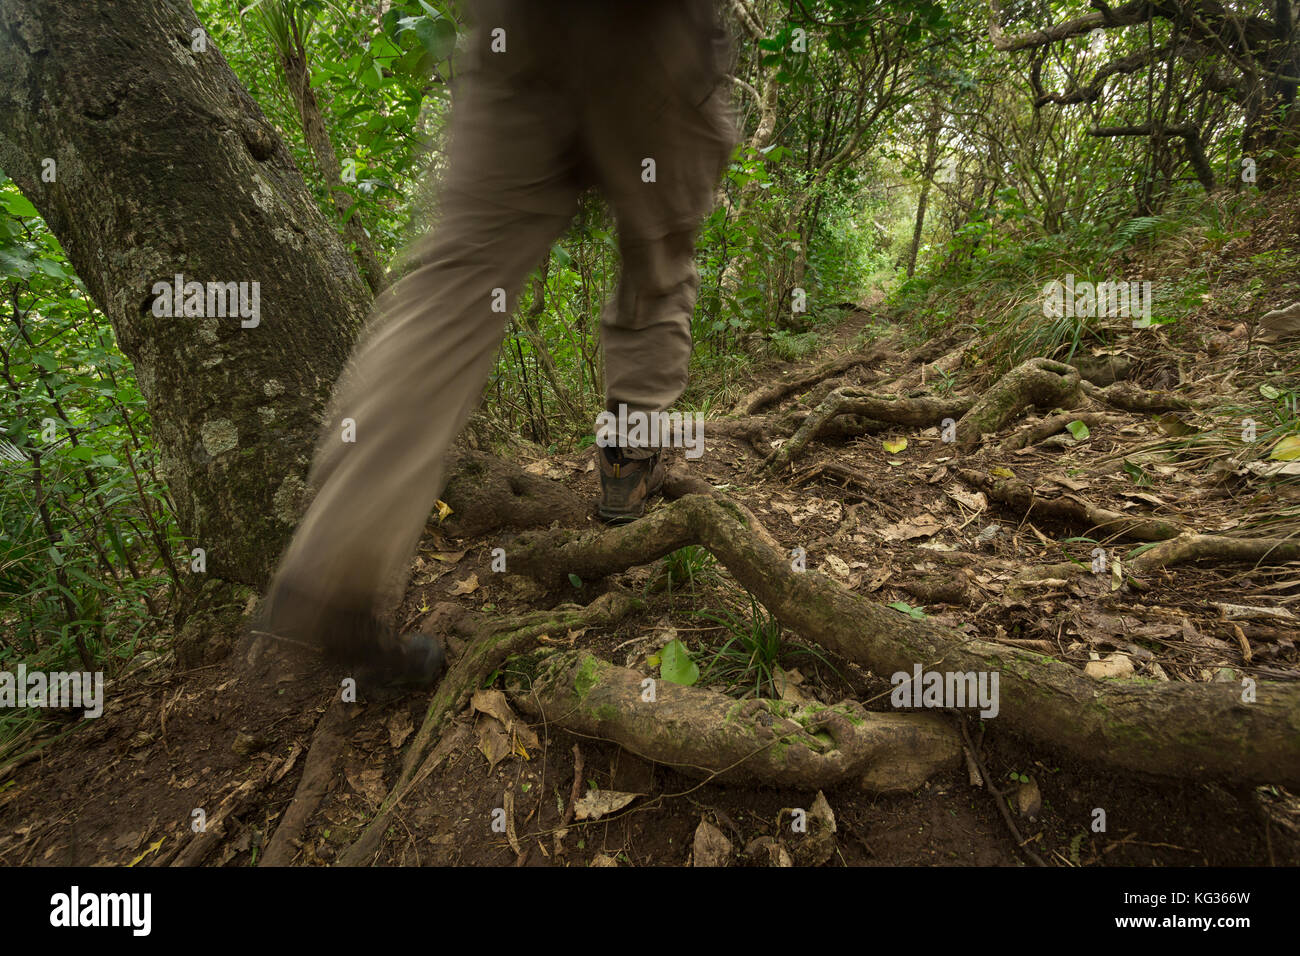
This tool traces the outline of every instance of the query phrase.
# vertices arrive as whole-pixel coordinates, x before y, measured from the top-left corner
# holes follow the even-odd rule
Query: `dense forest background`
[[[1111,5],[1070,0],[733,0],[721,6],[734,46],[733,94],[742,134],[699,239],[701,293],[693,321],[695,350],[684,410],[719,416],[745,394],[762,362],[810,360],[829,345],[847,314],[869,311],[877,324],[916,344],[960,333],[974,341],[961,363],[929,383],[937,395],[951,393],[958,374],[993,377],[1034,356],[1067,360],[1113,347],[1123,326],[1104,316],[1044,315],[1043,284],[1065,278],[1153,283],[1151,325],[1176,346],[1210,312],[1247,321],[1299,298],[1295,247],[1248,241],[1276,210],[1295,202],[1300,32],[1290,0],[1139,0]],[[150,405],[113,326],[26,190],[0,175],[0,474],[0,666],[102,669],[113,675],[142,655],[156,656],[196,599],[206,567],[160,457]],[[372,295],[400,274],[403,245],[436,218],[436,187],[468,24],[463,6],[450,1],[195,0],[190,49],[138,55],[201,57],[217,49],[291,153],[324,220],[336,231]],[[603,392],[596,316],[619,276],[614,223],[599,195],[583,196],[579,216],[531,277],[466,442],[484,451],[556,455],[588,447]],[[1300,426],[1295,366],[1260,375],[1221,426],[1197,437],[1207,455],[1231,455],[1235,466],[1291,455]],[[0,715],[0,762],[32,738],[31,715]],[[1281,537],[1300,529],[1300,505],[1284,503],[1247,519]],[[1259,422],[1258,441],[1225,449],[1243,417]],[[106,246],[87,254],[107,262],[117,254]]]

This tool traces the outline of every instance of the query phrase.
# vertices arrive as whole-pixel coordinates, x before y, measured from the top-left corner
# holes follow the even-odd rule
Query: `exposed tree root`
[[[573,650],[542,658],[531,681],[515,681],[511,698],[521,709],[544,718],[548,724],[613,741],[648,760],[723,782],[742,782],[813,790],[851,781],[867,790],[881,792],[916,789],[937,771],[959,765],[962,751],[958,733],[938,715],[869,713],[853,700],[830,706],[757,699],[739,701],[708,689],[679,686],[664,680],[653,681],[653,695],[646,693],[644,674],[605,662],[585,651]]]
[[[452,753],[458,750],[469,738],[467,725],[459,724],[454,726],[440,738],[437,744],[411,778],[391,791],[379,813],[358,839],[339,856],[336,866],[362,866],[370,862],[379,849],[395,808],[410,791],[426,778]]]
[[[1012,435],[999,446],[998,451],[1005,454],[1033,445],[1064,430],[1073,422],[1080,421],[1091,429],[1123,420],[1118,416],[1106,413],[1090,412],[1092,413],[1063,414],[1050,417],[1026,427]]]
[[[543,635],[579,628],[612,624],[639,606],[639,602],[624,593],[610,592],[598,598],[585,608],[572,605],[484,624],[444,677],[434,693],[422,724],[408,745],[399,778],[383,802],[376,817],[355,844],[339,857],[340,865],[364,864],[378,847],[393,810],[410,789],[433,768],[428,765],[439,758],[437,749],[429,753],[452,718],[466,706],[474,691],[482,685],[483,680],[511,656],[532,650]]]
[[[911,673],[914,665],[958,672],[997,672],[1000,676],[1000,716],[1016,733],[1086,761],[1127,769],[1183,777],[1200,775],[1235,778],[1239,782],[1300,783],[1300,686],[1260,681],[1253,702],[1244,702],[1242,688],[1230,684],[1144,683],[1133,680],[1093,680],[1068,664],[1025,649],[976,640],[927,620],[916,620],[857,596],[816,571],[797,573],[754,516],[734,502],[691,494],[628,526],[580,534],[566,530],[525,535],[511,565],[554,585],[573,572],[590,581],[655,559],[690,543],[706,546],[785,627],[878,674]]]
[[[1129,382],[1121,381],[1102,388],[1085,381],[1080,386],[1084,394],[1095,401],[1126,411],[1140,413],[1155,413],[1193,409],[1197,407],[1196,403],[1170,392],[1144,390]]]
[[[263,866],[282,866],[290,864],[296,855],[299,841],[308,821],[326,792],[333,775],[334,764],[345,742],[346,708],[339,694],[335,694],[318,724],[305,760],[303,773],[291,803],[284,813],[259,863]]]
[[[1278,565],[1300,559],[1300,540],[1271,538],[1247,539],[1184,532],[1176,537],[1166,539],[1130,559],[1122,567],[1132,575],[1140,575],[1176,565],[1210,559],[1225,564]],[[1071,562],[1026,567],[1014,576],[1008,594],[1025,593],[1030,588],[1065,584],[1072,579],[1092,573],[1089,567]],[[1263,641],[1276,638],[1267,627],[1249,635],[1253,639]],[[1146,586],[1135,577],[1129,576],[1126,581],[1131,588],[1143,590]],[[1287,632],[1284,636],[1293,637],[1294,632]]]
[[[858,434],[877,422],[923,428],[941,425],[946,418],[956,421],[956,441],[959,448],[969,451],[979,443],[983,434],[997,431],[1028,407],[1074,407],[1080,400],[1080,375],[1072,366],[1044,358],[1033,358],[1011,370],[976,399],[969,397],[902,397],[877,394],[852,386],[836,388],[806,416],[788,440],[767,455],[761,467],[774,474],[784,471],[812,440],[823,436],[841,416],[854,415],[868,419],[867,423],[858,423]]]
[[[1131,570],[1145,571],[1203,560],[1214,560],[1234,564],[1273,565],[1300,560],[1300,539],[1259,538],[1249,539],[1190,533],[1184,534],[1163,542],[1130,560],[1129,566]]]
[[[442,498],[454,511],[441,526],[449,533],[458,537],[477,537],[502,528],[527,528],[548,525],[555,521],[583,521],[590,509],[590,502],[576,495],[561,483],[525,472],[512,463],[480,452],[460,451],[449,469],[450,477]]]
[[[796,407],[779,414],[725,420],[709,423],[709,434],[716,437],[723,436],[746,442],[758,457],[765,460],[771,453],[770,442],[777,436],[786,437],[796,432],[812,413],[808,408]],[[889,423],[865,418],[859,415],[843,414],[825,423],[817,432],[820,439],[850,438],[873,432],[885,431],[892,427]]]
[[[1053,497],[1042,496],[1023,480],[1013,478],[999,479],[968,469],[958,469],[957,474],[966,483],[984,491],[993,499],[1014,509],[1024,515],[1037,514],[1064,522],[1082,531],[1097,531],[1111,537],[1120,537],[1141,541],[1163,541],[1175,537],[1187,531],[1182,524],[1172,520],[1129,515],[1103,508],[1072,495]]]
[[[877,479],[851,466],[835,461],[827,461],[818,463],[796,475],[790,482],[791,487],[799,487],[817,478],[825,477],[835,479],[847,484],[852,484],[868,491],[875,489],[879,483]]]
[[[957,424],[956,439],[958,448],[969,450],[977,446],[983,434],[997,431],[1031,405],[1044,409],[1059,407],[1072,407],[1077,404],[1080,379],[1079,372],[1070,365],[1043,358],[1033,358],[1012,369],[985,391]]]
[[[768,455],[761,467],[773,473],[781,473],[810,441],[824,434],[829,423],[838,416],[848,414],[859,415],[871,420],[922,428],[940,425],[943,419],[961,417],[974,403],[974,399],[958,397],[928,397],[908,398],[875,394],[855,387],[845,386],[834,391],[813,410],[789,439]]]
[[[889,349],[877,348],[867,352],[853,353],[839,357],[806,374],[757,389],[746,396],[737,404],[736,411],[744,415],[753,415],[791,394],[801,392],[826,379],[841,375],[859,366],[878,364],[890,354]]]
[[[216,810],[205,822],[204,828],[182,846],[169,863],[167,856],[159,857],[154,866],[194,867],[200,865],[228,834],[224,825],[229,818],[238,814],[269,784],[279,779],[289,768],[297,753],[288,758],[273,761],[264,768],[261,773],[242,782],[220,802]]]

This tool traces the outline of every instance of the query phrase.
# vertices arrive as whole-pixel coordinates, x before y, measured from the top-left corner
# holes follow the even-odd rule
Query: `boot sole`
[[[601,521],[606,524],[615,526],[632,523],[645,515],[644,507],[640,512],[635,513],[621,512],[610,512],[600,507],[598,510],[598,516]]]

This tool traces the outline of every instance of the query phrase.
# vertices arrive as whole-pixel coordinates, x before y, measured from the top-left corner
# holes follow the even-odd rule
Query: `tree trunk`
[[[938,155],[938,141],[941,129],[940,121],[942,117],[940,101],[936,97],[932,102],[927,128],[923,176],[914,224],[913,237],[909,248],[906,274],[909,279],[914,276],[928,205],[929,194],[936,171]]]
[[[260,586],[264,583],[299,514],[306,470],[324,404],[360,329],[370,298],[348,253],[313,201],[288,151],[215,47],[184,0],[6,0],[0,17],[0,165],[41,212],[132,361],[153,419],[153,435],[182,529],[206,555],[208,573]],[[248,283],[247,316],[218,317],[209,292],[190,316],[159,317],[155,283],[171,284],[176,274],[201,283]]]

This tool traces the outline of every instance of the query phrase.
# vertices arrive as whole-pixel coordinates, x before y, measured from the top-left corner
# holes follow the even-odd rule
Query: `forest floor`
[[[967,480],[970,471],[1021,479],[1042,502],[1076,496],[1121,515],[1161,518],[1206,534],[1288,536],[1300,525],[1300,489],[1266,459],[1244,460],[1229,438],[1241,425],[1227,410],[1259,403],[1259,385],[1293,362],[1286,350],[1252,341],[1249,317],[1212,300],[1179,327],[1120,330],[1090,362],[1146,389],[1166,389],[1195,405],[1171,414],[1103,409],[1085,435],[1062,430],[1014,450],[1003,443],[1049,416],[1046,408],[1016,420],[961,456],[935,429],[895,427],[811,441],[789,467],[769,473],[758,466],[783,440],[780,415],[812,408],[833,389],[848,385],[897,396],[977,394],[992,378],[970,331],[912,346],[873,306],[851,310],[824,352],[800,363],[765,362],[751,372],[755,388],[832,368],[832,374],[749,414],[718,415],[701,460],[673,464],[745,504],[784,548],[804,548],[808,565],[859,595],[990,640],[1036,648],[1081,668],[1098,660],[1154,681],[1300,680],[1300,565],[1193,562],[1147,575],[1138,590],[1115,574],[1145,547],[1034,508],[1020,510]],[[1026,864],[1029,850],[1048,865],[1246,865],[1297,863],[1300,803],[1279,787],[1247,787],[1119,772],[1045,751],[988,720],[976,739],[985,775],[966,767],[933,777],[915,793],[873,795],[847,783],[819,792],[711,783],[604,741],[543,724],[515,725],[504,697],[478,694],[443,734],[441,761],[396,804],[372,859],[382,864],[563,865],[687,865],[704,859],[827,865]],[[185,669],[169,655],[156,656],[114,681],[103,717],[61,727],[0,785],[0,863],[50,865],[255,864],[311,774],[322,777],[289,859],[302,864],[333,863],[373,819],[401,771],[403,751],[425,718],[427,694],[339,705],[337,679],[309,661],[279,662],[268,674],[245,639],[224,659]],[[562,600],[585,604],[612,588],[634,593],[646,606],[617,624],[546,635],[543,644],[580,647],[651,676],[656,658],[673,637],[686,644],[703,671],[730,635],[706,610],[750,618],[749,597],[722,565],[697,556],[685,582],[661,561],[574,587]],[[511,549],[514,531],[460,537],[431,522],[400,615],[407,624],[532,611],[558,602],[529,577],[493,571],[493,548]],[[788,633],[773,693],[787,700],[860,701],[870,710],[889,711],[890,680],[830,655],[808,656],[798,634]],[[598,481],[591,449],[514,463],[594,504]],[[574,820],[574,802],[593,791],[637,795],[599,818]],[[833,839],[812,842],[791,831],[791,808],[834,819]],[[1001,814],[993,789],[1007,799],[1023,848]],[[1063,578],[1049,571],[1071,561],[1086,572]],[[335,755],[322,773],[310,756],[321,749]],[[845,355],[864,355],[863,365],[832,365]],[[597,527],[591,514],[568,525]]]

